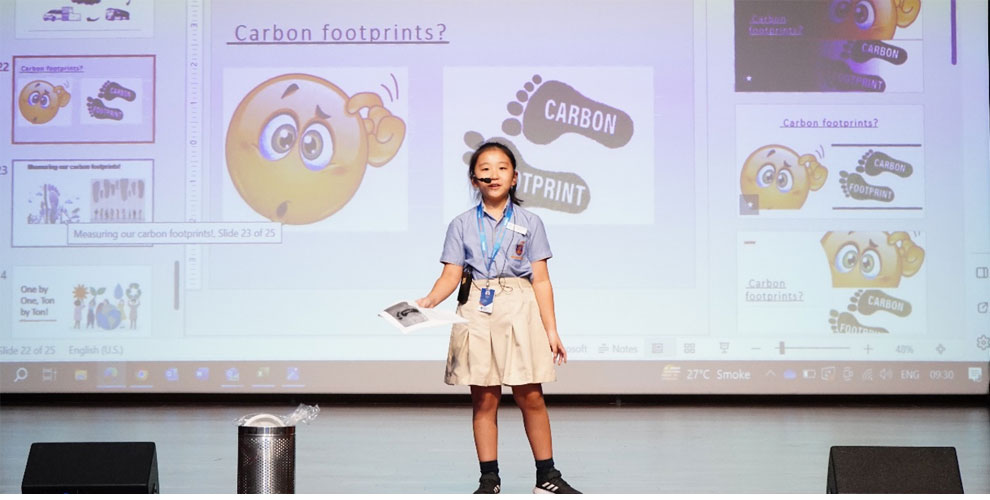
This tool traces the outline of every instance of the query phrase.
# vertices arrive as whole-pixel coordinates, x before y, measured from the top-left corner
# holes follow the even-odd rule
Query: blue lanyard
[[[490,256],[488,254],[486,232],[482,226],[482,219],[484,215],[483,208],[483,203],[479,203],[476,211],[481,247],[482,257],[485,258],[486,268],[486,277],[490,277],[490,269],[502,244],[509,221],[512,217],[513,211],[511,200],[509,200],[507,208],[503,217],[505,224],[501,224],[501,220],[496,226],[501,225],[501,235],[493,234],[493,237],[497,240]]]

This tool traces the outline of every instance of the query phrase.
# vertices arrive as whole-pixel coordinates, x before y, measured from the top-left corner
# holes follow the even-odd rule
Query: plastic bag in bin
[[[290,415],[275,415],[266,413],[252,414],[243,416],[234,421],[237,426],[259,427],[288,427],[303,423],[308,424],[318,416],[320,412],[318,405],[311,406],[300,403]]]

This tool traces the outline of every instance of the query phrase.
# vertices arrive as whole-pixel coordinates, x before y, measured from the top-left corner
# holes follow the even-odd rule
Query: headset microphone
[[[491,184],[492,180],[491,178],[484,178],[474,177],[475,176],[472,177],[475,181],[485,183]]]

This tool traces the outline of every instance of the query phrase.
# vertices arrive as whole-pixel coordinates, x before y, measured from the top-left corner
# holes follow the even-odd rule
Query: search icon
[[[27,368],[23,367],[19,367],[15,372],[15,376],[14,383],[24,380],[26,380],[28,376],[28,372]]]

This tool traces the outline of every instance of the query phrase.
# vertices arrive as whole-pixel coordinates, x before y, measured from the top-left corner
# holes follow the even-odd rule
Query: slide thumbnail
[[[14,160],[12,191],[12,245],[16,247],[67,246],[67,232],[65,224],[140,222],[152,222],[154,172],[152,160],[131,159],[127,160]]]
[[[151,266],[108,266],[74,267],[63,266],[59,267],[16,267],[14,271],[12,331],[17,338],[68,338],[72,339],[142,337],[150,336],[152,294],[151,293]]]
[[[16,35],[17,39],[94,38],[151,38],[154,33],[153,0],[16,0]]]
[[[735,40],[736,90],[740,92],[917,92],[922,90],[922,0],[735,0]]]
[[[13,143],[149,143],[154,141],[155,123],[155,56],[14,56],[14,83],[12,101],[16,112],[12,114]]]
[[[923,216],[925,209],[924,182],[923,111],[922,106],[764,106],[744,105],[737,107],[736,154],[739,173],[739,214],[746,216],[797,218],[902,218]]]
[[[907,336],[921,335],[927,330],[925,304],[927,293],[925,282],[925,241],[921,232],[895,231],[842,231],[782,233],[770,232],[740,234],[738,259],[739,279],[739,332],[753,334],[863,335],[892,334]]]

